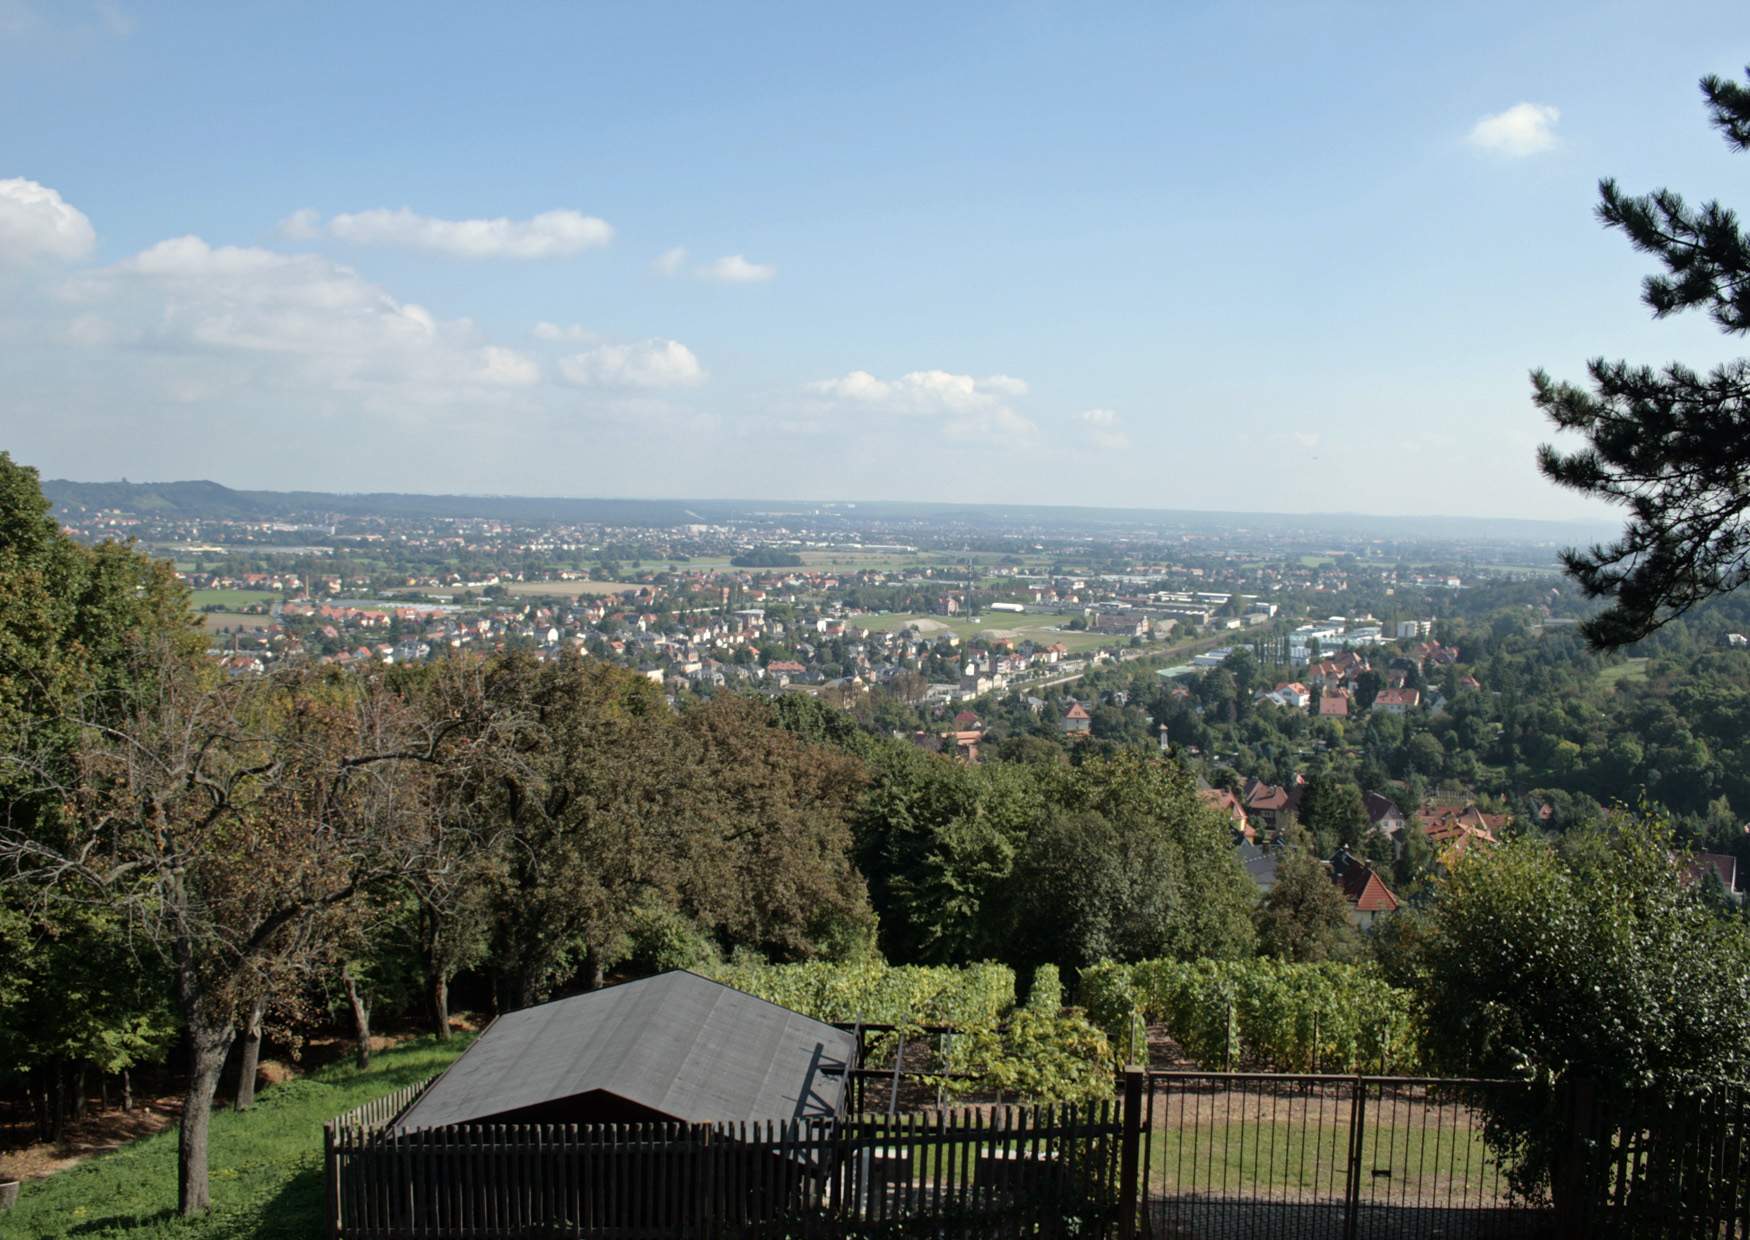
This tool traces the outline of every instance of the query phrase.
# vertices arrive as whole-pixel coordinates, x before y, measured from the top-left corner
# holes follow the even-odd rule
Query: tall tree
[[[639,909],[653,891],[670,900],[691,824],[687,816],[685,756],[675,742],[673,717],[656,684],[627,670],[571,656],[548,662],[513,653],[488,667],[485,691],[495,723],[492,760],[479,765],[483,784],[477,795],[505,832],[505,871],[495,908],[491,959],[501,1010],[526,1007],[580,971],[587,986],[601,984]]]
[[[1260,952],[1280,959],[1307,962],[1354,959],[1360,952],[1359,938],[1348,922],[1348,906],[1325,864],[1299,844],[1291,846],[1279,862],[1275,884],[1257,910],[1256,921]]]
[[[1589,442],[1571,453],[1543,444],[1537,459],[1544,475],[1561,486],[1626,507],[1626,529],[1616,542],[1563,552],[1566,569],[1590,596],[1610,599],[1610,605],[1582,626],[1593,646],[1611,649],[1638,640],[1707,597],[1735,589],[1750,579],[1750,359],[1733,360],[1703,375],[1675,361],[1661,370],[1598,358],[1589,362],[1590,390],[1534,372],[1534,401],[1560,430],[1578,433]],[[1675,192],[1663,188],[1643,196],[1624,195],[1612,179],[1601,181],[1598,215],[1606,227],[1622,230],[1636,249],[1655,256],[1666,270],[1643,281],[1642,298],[1657,318],[1701,307],[1728,336],[1750,332],[1750,241],[1733,211],[1713,200],[1693,209]],[[1712,122],[1734,150],[1750,150],[1750,89],[1710,75],[1700,84]]]
[[[405,864],[403,802],[394,772],[399,763],[432,759],[445,730],[425,731],[373,682],[297,674],[268,679],[221,679],[212,665],[193,664],[159,648],[141,652],[125,714],[107,723],[108,710],[79,718],[79,781],[65,791],[74,809],[60,839],[0,829],[0,863],[45,902],[99,902],[126,921],[131,932],[165,961],[192,1054],[179,1136],[179,1209],[190,1216],[210,1206],[206,1136],[214,1094],[240,1019],[248,1021],[264,998],[300,981],[325,956],[337,913],[371,885],[391,879]]]

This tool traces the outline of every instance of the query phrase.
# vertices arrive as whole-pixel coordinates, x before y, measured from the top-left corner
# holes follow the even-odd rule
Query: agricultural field
[[[552,597],[575,598],[587,596],[617,594],[627,590],[639,588],[638,584],[618,581],[572,580],[556,580],[512,583],[506,587],[511,595],[526,597]]]
[[[957,568],[972,569],[995,567],[1006,558],[997,552],[921,552],[864,551],[846,550],[806,550],[799,553],[803,561],[803,568],[820,571],[845,572],[864,570],[891,572],[914,568],[947,569]],[[661,562],[664,568],[671,563],[686,571],[729,571],[740,567],[731,564],[727,557]],[[1050,563],[1041,557],[1036,563],[1029,561],[1027,566],[1036,571],[1041,570]],[[769,570],[751,569],[747,571],[782,571],[775,567]]]
[[[279,593],[274,591],[235,589],[200,589],[191,592],[191,603],[197,610],[209,607],[217,607],[233,611],[255,604],[270,604],[280,598]]]
[[[200,617],[204,628],[210,633],[230,631],[239,629],[249,631],[265,630],[273,624],[273,616],[264,614],[248,614],[229,611],[201,612]]]

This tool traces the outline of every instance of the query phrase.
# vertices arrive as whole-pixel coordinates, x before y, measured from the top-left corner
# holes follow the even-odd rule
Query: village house
[[[1363,931],[1371,930],[1379,918],[1398,911],[1398,900],[1371,865],[1352,855],[1347,848],[1340,848],[1327,863],[1332,877],[1348,905],[1348,915],[1350,924]]]
[[[1386,688],[1379,691],[1371,708],[1384,714],[1402,716],[1418,707],[1421,700],[1420,691],[1412,688]]]

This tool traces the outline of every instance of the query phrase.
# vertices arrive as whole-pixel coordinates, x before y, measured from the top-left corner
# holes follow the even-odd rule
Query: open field
[[[507,588],[509,593],[519,596],[576,598],[581,596],[617,594],[627,590],[639,588],[637,583],[587,580],[556,580],[512,583]]]
[[[191,604],[198,609],[216,605],[231,610],[258,603],[266,604],[277,600],[281,595],[273,591],[237,589],[202,589],[191,591]]]
[[[975,636],[1029,640],[1041,644],[1061,643],[1072,651],[1085,651],[1122,643],[1120,639],[1094,634],[1064,630],[1057,627],[1069,619],[1066,615],[1042,613],[988,613],[980,617],[936,616],[917,613],[880,613],[851,618],[850,623],[874,631],[892,631],[914,624],[927,636],[950,631],[965,640]]]
[[[843,550],[807,550],[800,552],[804,568],[823,571],[845,572],[868,570],[889,572],[910,568],[952,568],[987,569],[1003,562],[1005,557],[995,552],[903,552]],[[727,557],[674,561],[685,571],[725,571],[741,567],[732,565]],[[1026,559],[1025,565],[1039,571],[1050,563],[1046,558]],[[769,569],[750,568],[746,571],[782,571],[776,567]]]
[[[266,615],[223,611],[201,613],[202,626],[209,632],[227,631],[236,629],[253,630],[264,630],[273,623],[273,617]]]
[[[210,1163],[215,1207],[208,1217],[186,1223],[175,1217],[177,1133],[172,1128],[43,1180],[24,1183],[16,1209],[0,1219],[0,1233],[8,1237],[128,1237],[132,1240],[305,1240],[323,1235],[322,1126],[327,1119],[364,1102],[418,1082],[444,1069],[469,1043],[459,1035],[444,1047],[424,1038],[378,1054],[370,1069],[360,1073],[349,1061],[265,1090],[250,1113],[215,1111],[211,1127]]]
[[[1608,689],[1614,688],[1622,684],[1644,682],[1648,676],[1647,666],[1650,661],[1646,657],[1632,657],[1621,663],[1605,667],[1598,672],[1597,683],[1602,687]]]

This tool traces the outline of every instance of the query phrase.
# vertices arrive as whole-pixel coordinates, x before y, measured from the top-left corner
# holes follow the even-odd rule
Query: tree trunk
[[[368,1068],[370,1061],[370,1029],[368,1004],[349,968],[343,966],[341,976],[354,1019],[355,1031],[355,1055],[358,1068],[362,1070]]]
[[[189,1082],[180,1123],[178,1153],[179,1211],[182,1216],[189,1217],[205,1213],[211,1205],[208,1169],[208,1134],[212,1105],[235,1031],[234,1026],[227,1023],[217,1028],[190,1027],[190,1035],[193,1049]]]
[[[122,1109],[126,1112],[131,1112],[133,1108],[133,1095],[131,1085],[130,1069],[122,1069]]]
[[[259,1061],[264,1009],[264,1001],[258,998],[252,1003],[242,1041],[234,1108],[240,1112],[248,1110],[253,1105]]]
[[[73,1072],[72,1116],[76,1119],[83,1119],[87,1112],[87,1085],[88,1065],[82,1060]]]
[[[430,990],[435,1037],[440,1042],[446,1042],[451,1038],[447,980],[440,972],[434,972],[431,978]]]
[[[52,1069],[52,1103],[50,1140],[58,1146],[66,1140],[68,1115],[67,1080],[66,1064],[57,1061]]]
[[[592,991],[602,989],[605,983],[605,972],[601,955],[595,948],[591,947],[586,952],[585,970],[586,974],[586,989]]]

